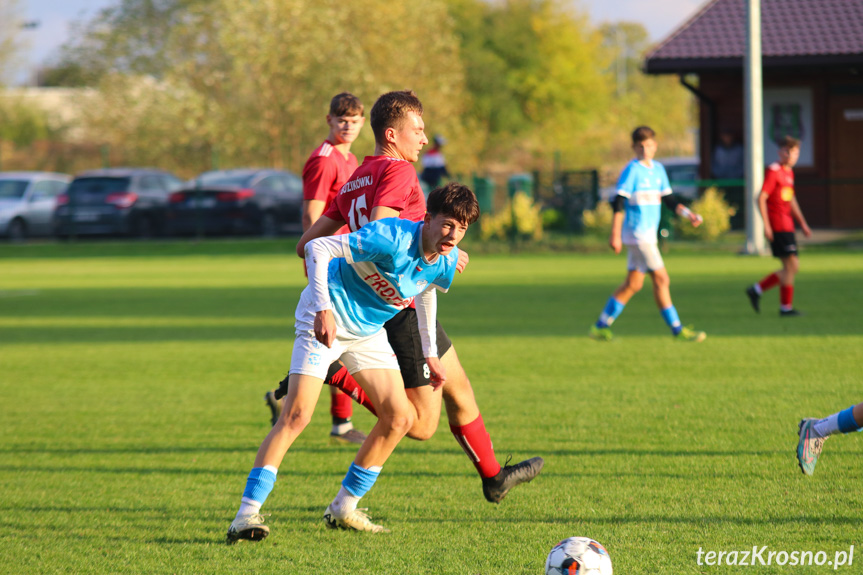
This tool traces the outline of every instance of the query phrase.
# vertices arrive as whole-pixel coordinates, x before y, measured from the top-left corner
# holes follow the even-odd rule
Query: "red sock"
[[[787,310],[792,309],[794,286],[792,285],[781,285],[780,288],[780,303],[783,309]]]
[[[496,459],[490,437],[485,428],[481,414],[472,422],[463,426],[450,425],[451,430],[456,439],[476,468],[482,478],[494,477],[502,469]]]
[[[349,420],[353,415],[352,401],[351,397],[339,390],[335,393],[331,393],[331,414],[334,419]]]
[[[345,392],[337,395],[346,398],[349,405],[351,398],[358,403],[359,403],[373,414],[377,415],[375,410],[370,400],[363,390],[352,376],[348,372],[346,368],[342,367],[330,379],[326,381],[327,384],[332,385]],[[335,398],[333,401],[333,409],[331,412],[335,417]]]
[[[759,283],[759,285],[762,291],[766,291],[774,287],[780,283],[780,279],[777,273],[775,272],[762,279]]]

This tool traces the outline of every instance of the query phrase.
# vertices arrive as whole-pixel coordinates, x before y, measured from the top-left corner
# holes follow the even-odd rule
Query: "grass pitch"
[[[264,508],[273,532],[262,544],[223,545],[257,447],[270,426],[262,395],[282,377],[290,359],[293,310],[305,281],[291,245],[285,241],[196,244],[101,244],[0,247],[0,508],[0,573],[165,573],[540,574],[550,547],[567,536],[591,536],[608,547],[617,574],[740,573],[750,568],[699,565],[697,551],[742,551],[767,545],[771,551],[824,551],[829,559],[855,545],[854,563],[837,571],[862,572],[863,436],[831,438],[813,477],[803,477],[794,460],[798,419],[826,415],[863,400],[863,315],[859,303],[863,269],[861,252],[815,251],[803,253],[795,303],[807,316],[779,319],[776,289],[765,296],[761,315],[752,312],[743,289],[776,267],[775,260],[673,250],[666,256],[675,304],[683,321],[709,333],[703,345],[673,342],[653,302],[648,283],[614,324],[615,342],[592,342],[585,333],[626,271],[624,255],[474,255],[468,271],[439,302],[439,313],[471,378],[499,459],[544,456],[544,473],[496,506],[483,501],[479,478],[442,421],[436,436],[428,442],[403,441],[362,505],[394,532],[375,536],[327,531],[320,519],[356,450],[328,445],[328,400],[323,395],[314,420],[284,461],[275,490]],[[781,567],[774,564],[752,568],[759,573],[827,573],[833,566]],[[355,423],[367,431],[373,418],[357,407]]]

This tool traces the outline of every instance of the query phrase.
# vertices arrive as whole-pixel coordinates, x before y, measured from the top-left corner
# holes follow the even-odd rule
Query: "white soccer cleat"
[[[236,517],[228,529],[226,541],[228,545],[233,544],[240,540],[259,541],[267,537],[269,533],[269,529],[264,523],[264,518],[261,514],[253,513]]]
[[[327,508],[323,517],[328,528],[335,529],[361,531],[375,533],[389,533],[390,530],[381,525],[374,524],[366,513],[367,509],[356,509],[345,517],[335,517],[330,504]]]

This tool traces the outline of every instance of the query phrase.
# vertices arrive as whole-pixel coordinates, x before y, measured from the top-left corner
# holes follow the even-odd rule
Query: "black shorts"
[[[785,258],[798,253],[796,238],[794,232],[774,232],[771,247],[773,256],[777,258]]]
[[[430,385],[430,373],[423,353],[416,310],[411,308],[406,308],[384,324],[390,344],[397,357],[405,388],[415,388]],[[440,358],[451,348],[452,344],[441,324],[437,321],[436,328],[436,341]]]

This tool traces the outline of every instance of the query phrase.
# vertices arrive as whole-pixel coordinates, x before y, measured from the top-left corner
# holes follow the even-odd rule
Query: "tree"
[[[22,22],[18,0],[0,0],[0,86],[8,82],[17,62],[18,54],[21,48],[20,33]]]

